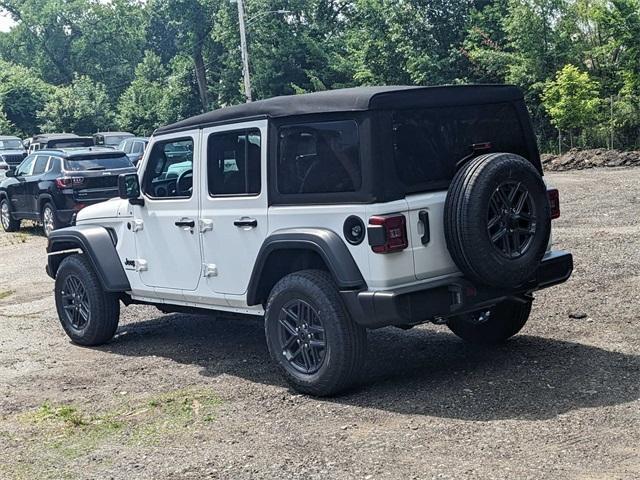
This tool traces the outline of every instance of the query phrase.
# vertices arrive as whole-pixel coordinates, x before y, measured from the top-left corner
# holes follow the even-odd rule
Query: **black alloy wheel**
[[[84,329],[90,321],[91,311],[91,305],[86,291],[80,279],[74,275],[69,275],[66,279],[61,293],[62,301],[62,306],[66,320],[75,330],[80,331]]]
[[[310,375],[319,371],[323,364],[326,352],[326,342],[324,326],[318,312],[312,305],[301,299],[294,299],[283,305],[280,311],[279,320],[278,336],[282,354],[294,369],[304,374]]]
[[[525,254],[529,248],[536,233],[537,228],[535,206],[532,198],[526,186],[521,182],[508,181],[503,183],[497,187],[490,200],[488,217],[487,230],[492,243],[496,250],[506,257],[512,259],[518,258]]]

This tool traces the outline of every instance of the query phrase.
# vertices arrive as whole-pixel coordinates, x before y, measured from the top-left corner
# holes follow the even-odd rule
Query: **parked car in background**
[[[0,183],[0,220],[5,231],[17,231],[22,219],[41,221],[47,237],[53,230],[74,224],[76,213],[86,206],[118,196],[118,174],[136,172],[135,168],[123,152],[98,148],[43,149],[30,155],[14,170],[9,171],[5,180]]]
[[[149,140],[148,138],[144,137],[130,137],[123,141],[118,145],[117,150],[123,151],[128,157],[134,165],[137,165],[143,155]]]
[[[0,136],[0,164],[5,163],[10,168],[16,167],[18,165],[23,161],[26,155],[26,151],[23,146],[21,139],[15,136]]]
[[[122,141],[135,136],[131,133],[127,132],[99,132],[93,135],[95,145],[100,146],[108,147],[113,149],[117,149],[122,150],[118,147]]]
[[[9,167],[7,163],[0,159],[0,180],[4,179],[5,178],[5,174]]]
[[[30,141],[28,154],[45,149],[71,148],[86,147],[90,147],[95,145],[93,137],[83,137],[70,133],[56,133],[52,134],[47,134],[35,135]]]

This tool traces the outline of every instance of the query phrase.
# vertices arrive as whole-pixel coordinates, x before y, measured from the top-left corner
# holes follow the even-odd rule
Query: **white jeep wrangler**
[[[426,322],[443,323],[464,340],[487,343],[501,342],[518,333],[529,317],[534,291],[566,281],[572,272],[572,255],[551,249],[551,219],[559,215],[558,192],[545,186],[538,150],[521,92],[512,86],[464,86],[456,87],[378,87],[350,89],[278,98],[217,110],[156,130],[136,173],[119,177],[120,198],[83,209],[78,215],[76,226],[53,232],[48,241],[48,272],[55,280],[55,298],[61,325],[75,344],[96,345],[109,341],[117,331],[120,303],[156,305],[163,312],[222,311],[264,316],[267,343],[273,358],[295,390],[315,395],[332,395],[355,383],[366,358],[366,330],[389,326],[408,328]]]

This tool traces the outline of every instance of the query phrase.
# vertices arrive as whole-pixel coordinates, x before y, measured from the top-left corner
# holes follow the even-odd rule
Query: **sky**
[[[0,13],[0,31],[5,32],[9,30],[13,24],[14,23],[9,16],[4,16],[8,14],[1,12]]]

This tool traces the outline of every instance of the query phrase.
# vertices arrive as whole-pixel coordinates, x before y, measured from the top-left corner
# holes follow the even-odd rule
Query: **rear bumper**
[[[393,290],[377,291],[346,291],[341,294],[352,317],[359,324],[368,328],[379,328],[392,325],[401,326],[408,326],[479,310],[511,298],[522,299],[535,291],[565,282],[571,275],[573,268],[573,259],[570,253],[563,251],[553,251],[546,254],[532,279],[520,288],[511,291],[480,285],[476,285],[462,277],[452,277],[437,281]]]

